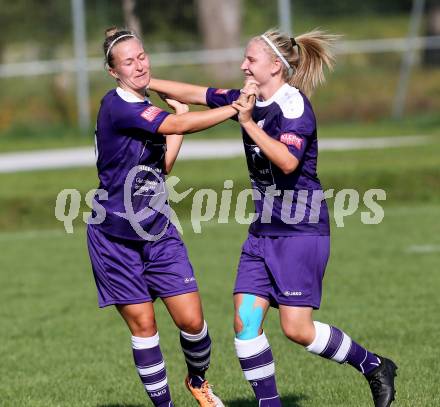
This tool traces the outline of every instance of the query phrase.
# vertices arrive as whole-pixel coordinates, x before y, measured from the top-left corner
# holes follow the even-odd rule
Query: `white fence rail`
[[[429,49],[440,49],[440,36],[432,36],[430,37],[417,37],[413,39],[399,38],[347,41],[341,41],[336,49],[336,54],[343,55],[366,53],[406,52],[410,49],[414,50]],[[239,61],[243,58],[244,48],[233,48],[231,49],[187,51],[149,54],[154,67],[177,65],[189,65],[210,64]],[[77,67],[75,59],[66,59],[64,60],[36,61],[13,63],[0,65],[0,78],[6,78],[45,75],[63,72],[76,72]],[[104,60],[100,58],[89,58],[87,61],[87,67],[88,71],[98,71],[104,69]]]

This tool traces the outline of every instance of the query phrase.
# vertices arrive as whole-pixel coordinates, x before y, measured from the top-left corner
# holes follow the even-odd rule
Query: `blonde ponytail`
[[[302,90],[309,98],[317,86],[325,82],[324,65],[332,72],[335,62],[335,56],[332,48],[339,37],[338,35],[328,34],[322,31],[316,30],[301,35],[295,38],[298,49],[298,57],[294,64],[295,69],[288,83]]]
[[[330,34],[317,29],[300,35],[292,39],[274,28],[264,33],[264,36],[269,39],[290,65],[291,69],[284,66],[283,70],[283,74],[285,81],[299,89],[309,98],[317,86],[325,82],[324,65],[331,71],[334,67],[335,57],[333,49],[336,42],[340,37],[339,35]],[[267,50],[276,57],[278,55],[263,41]],[[262,39],[262,37],[255,37],[255,39]]]

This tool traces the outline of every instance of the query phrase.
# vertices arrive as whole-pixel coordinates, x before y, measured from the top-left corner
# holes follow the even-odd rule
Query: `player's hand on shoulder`
[[[186,113],[189,111],[189,107],[187,104],[181,103],[173,99],[167,98],[164,99],[164,100],[168,105],[170,107],[175,110],[175,114],[179,115],[180,114]]]
[[[176,100],[169,98],[167,94],[160,92],[156,92],[159,97],[168,104],[168,106],[172,108],[175,112],[175,114],[179,114],[186,113],[189,111],[189,106],[186,104],[179,102]]]

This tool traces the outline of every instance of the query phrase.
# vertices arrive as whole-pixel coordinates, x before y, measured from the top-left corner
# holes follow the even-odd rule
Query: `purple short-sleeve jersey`
[[[254,193],[254,200],[257,217],[250,227],[250,232],[256,235],[279,236],[310,235],[326,235],[330,234],[328,211],[321,185],[317,175],[317,161],[318,149],[316,121],[312,107],[307,97],[294,87],[284,83],[270,99],[263,101],[257,101],[253,113],[253,120],[271,137],[285,144],[290,152],[300,161],[295,171],[289,174],[285,174],[269,160],[248,134],[242,129],[243,140],[248,168]],[[213,108],[229,104],[238,98],[240,91],[235,89],[230,90],[209,88],[206,95],[207,105]]]
[[[156,132],[169,113],[153,105],[147,100],[142,100],[120,88],[109,91],[102,99],[97,121],[96,132],[96,149],[98,174],[100,182],[99,189],[105,190],[108,195],[108,200],[100,194],[95,195],[94,203],[96,215],[98,205],[103,206],[106,212],[105,220],[97,226],[105,233],[127,239],[141,240],[139,234],[135,232],[129,219],[133,219],[144,231],[152,235],[160,233],[167,226],[166,208],[168,204],[166,198],[166,191],[164,185],[164,160],[166,148],[165,137]],[[129,216],[149,207],[153,197],[156,203],[153,210],[143,219]]]

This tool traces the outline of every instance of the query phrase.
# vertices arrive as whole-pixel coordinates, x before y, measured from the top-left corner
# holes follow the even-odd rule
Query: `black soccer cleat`
[[[389,407],[394,400],[395,392],[394,379],[396,375],[397,366],[392,360],[376,355],[381,360],[381,364],[366,376],[366,378],[369,384],[373,398],[375,407]]]

